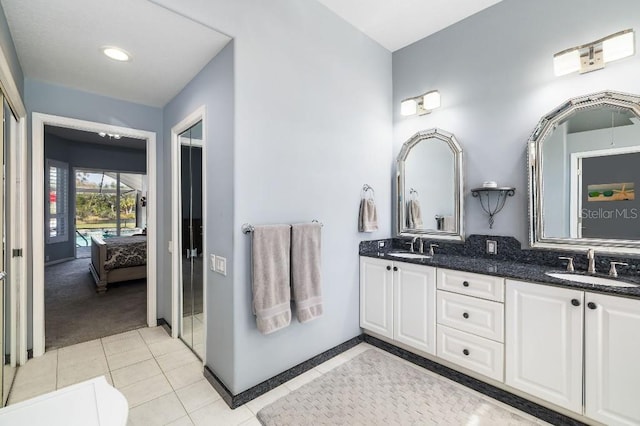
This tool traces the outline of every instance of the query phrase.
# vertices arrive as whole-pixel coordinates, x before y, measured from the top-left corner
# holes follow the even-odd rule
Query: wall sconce
[[[439,91],[433,90],[416,97],[406,99],[401,102],[401,116],[422,115],[430,113],[433,110],[441,106],[441,99]]]
[[[612,34],[594,42],[564,50],[554,55],[554,71],[556,76],[562,76],[573,72],[586,73],[604,68],[606,63],[631,56],[635,53],[634,44],[634,32],[632,28]]]

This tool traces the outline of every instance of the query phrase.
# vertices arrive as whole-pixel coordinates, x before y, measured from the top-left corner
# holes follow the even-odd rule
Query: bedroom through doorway
[[[116,334],[147,326],[147,196],[148,189],[146,140],[101,132],[91,132],[63,127],[44,125],[45,178],[44,229],[45,261],[44,270],[45,346],[47,351]]]

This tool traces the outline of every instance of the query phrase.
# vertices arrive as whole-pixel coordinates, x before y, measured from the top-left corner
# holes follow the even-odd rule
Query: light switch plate
[[[210,269],[211,271],[215,271],[216,260],[216,256],[213,254],[211,254],[210,257]]]
[[[215,256],[215,271],[221,274],[226,276],[226,258],[219,256]]]
[[[497,254],[497,241],[491,240],[486,240],[486,253],[489,254],[493,255]]]

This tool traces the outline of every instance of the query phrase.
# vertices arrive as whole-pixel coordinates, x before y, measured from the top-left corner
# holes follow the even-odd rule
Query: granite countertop
[[[359,255],[363,256],[384,259],[397,262],[402,262],[469,272],[502,277],[538,283],[560,287],[576,289],[628,297],[640,298],[640,276],[626,276],[620,275],[616,280],[637,284],[637,287],[616,287],[581,283],[550,277],[545,272],[567,272],[560,268],[535,264],[520,263],[511,261],[495,260],[445,254],[435,254],[432,258],[418,259],[407,259],[390,256],[385,251],[381,251],[371,248],[361,248]],[[606,273],[595,274],[604,278],[609,278]]]

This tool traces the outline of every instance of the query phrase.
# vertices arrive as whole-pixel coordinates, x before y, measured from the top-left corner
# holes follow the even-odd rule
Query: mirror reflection
[[[534,247],[544,243],[585,244],[604,242],[613,246],[626,247],[640,246],[640,229],[637,225],[640,213],[640,199],[635,198],[635,185],[640,179],[640,122],[638,97],[607,92],[580,98],[573,99],[542,120],[532,138],[530,146],[532,202],[535,223],[532,223],[532,243]]]
[[[398,217],[398,231],[400,235],[416,235],[427,234],[435,238],[462,239],[460,214],[461,210],[461,166],[462,150],[452,134],[439,129],[430,129],[416,134],[404,144],[398,158],[398,192],[399,196]]]
[[[202,187],[202,122],[200,121],[180,135],[181,185],[181,244],[183,256],[182,263],[182,311],[181,338],[199,357],[203,358],[204,340],[203,292],[204,279],[203,244]]]

